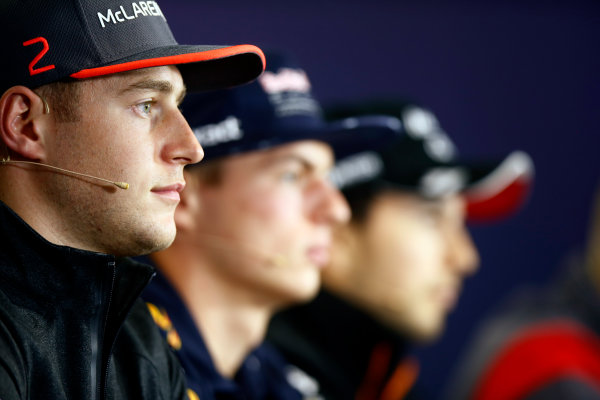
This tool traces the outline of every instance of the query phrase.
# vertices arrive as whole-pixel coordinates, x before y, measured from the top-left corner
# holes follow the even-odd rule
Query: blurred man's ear
[[[31,90],[23,86],[16,86],[7,90],[0,100],[0,139],[6,145],[7,154],[12,154],[17,158],[26,160],[45,161],[44,133],[47,129],[51,119],[48,114],[48,109],[41,97]]]

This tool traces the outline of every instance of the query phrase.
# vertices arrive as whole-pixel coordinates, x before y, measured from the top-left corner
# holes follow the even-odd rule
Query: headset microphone
[[[106,179],[78,172],[73,171],[50,165],[38,162],[26,161],[16,161],[10,160],[10,155],[5,155],[0,161],[1,165],[14,164],[26,164],[45,167],[51,169],[74,175],[88,178],[93,179],[107,183],[111,184],[121,189],[127,190],[129,188],[129,184],[127,182],[123,182],[113,181]],[[50,114],[50,109],[48,104],[44,97],[38,94],[38,95],[43,103],[43,114]]]
[[[101,181],[107,183],[111,184],[119,188],[126,190],[129,188],[129,184],[127,182],[123,182],[113,181],[106,179],[90,175],[69,170],[46,164],[38,162],[28,161],[15,161],[8,159],[2,159],[0,162],[2,165],[11,164],[28,164],[38,166],[42,166],[47,168],[52,169],[71,174]]]

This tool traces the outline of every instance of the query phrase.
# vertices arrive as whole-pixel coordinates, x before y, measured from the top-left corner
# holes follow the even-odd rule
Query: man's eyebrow
[[[175,88],[173,84],[169,81],[165,80],[159,80],[149,79],[132,83],[121,91],[121,95],[132,91],[157,91],[162,93],[169,94],[175,92]],[[177,97],[177,103],[180,104],[186,94],[186,90],[184,86],[183,88]]]
[[[309,160],[307,158],[297,154],[292,153],[288,154],[282,155],[272,160],[272,164],[276,165],[281,164],[288,162],[295,162],[301,165],[305,171],[310,172],[316,170],[316,166]]]

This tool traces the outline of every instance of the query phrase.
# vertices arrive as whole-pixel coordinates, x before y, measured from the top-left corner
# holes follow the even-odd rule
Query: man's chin
[[[319,292],[320,284],[314,282],[306,283],[306,282],[302,285],[297,285],[281,294],[281,307],[286,307],[298,304],[306,303],[314,299]]]
[[[444,320],[440,322],[431,324],[417,326],[410,330],[410,336],[413,341],[424,345],[431,344],[439,339],[442,335],[445,329],[445,325]]]
[[[413,342],[420,344],[428,344],[437,340],[442,334],[445,328],[445,318],[435,318],[425,319],[421,314],[420,318],[412,318],[408,315],[399,313],[392,316],[388,315],[387,318],[380,319],[382,323],[399,335]]]
[[[155,231],[152,235],[147,234],[138,236],[135,241],[125,251],[124,256],[138,256],[145,255],[165,249],[171,245],[175,238],[175,229],[170,230],[166,230],[158,232]]]

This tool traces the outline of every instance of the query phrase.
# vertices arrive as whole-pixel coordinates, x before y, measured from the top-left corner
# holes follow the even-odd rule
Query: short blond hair
[[[59,81],[38,87],[34,90],[48,105],[52,114],[57,122],[76,122],[81,119],[81,115],[79,105],[83,81]]]

